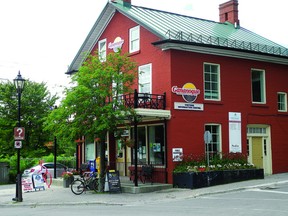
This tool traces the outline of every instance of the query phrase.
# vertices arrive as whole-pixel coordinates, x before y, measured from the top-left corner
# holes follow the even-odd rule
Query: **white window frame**
[[[217,127],[218,127],[218,134],[216,134],[212,131],[210,131],[210,132],[212,136],[212,141],[207,145],[211,145],[216,144],[218,149],[217,148],[217,152],[213,155],[213,150],[208,152],[210,156],[216,156],[214,155],[219,154],[222,152],[222,131],[221,124],[212,123],[208,123],[204,125],[204,129],[206,132],[206,126]],[[207,149],[205,145],[205,155],[207,155]],[[215,138],[217,135],[217,140],[215,140]],[[212,155],[211,154],[212,152]]]
[[[203,67],[203,76],[204,86],[203,84],[204,92],[204,100],[219,101],[221,100],[220,76],[220,64],[219,64],[204,62]],[[206,76],[205,75],[209,73],[205,71],[205,65],[216,66],[217,68],[217,84],[216,82],[217,88],[217,92],[212,92],[214,91],[212,87],[211,87],[213,84],[211,80],[206,80]],[[210,86],[210,89],[206,89],[206,84],[207,82]],[[213,94],[217,94],[217,97],[214,97]],[[210,77],[211,79],[211,72],[210,70]],[[209,91],[211,92],[208,92]]]
[[[277,103],[278,111],[281,112],[287,112],[287,93],[283,92],[278,92],[277,95]],[[283,101],[279,101],[279,95],[281,98],[281,96],[283,97]],[[282,106],[280,105],[284,106],[284,108],[280,108],[279,110],[279,105]]]
[[[251,71],[251,99],[253,104],[266,104],[266,85],[265,74],[265,70],[260,69],[256,69],[252,68]],[[261,101],[254,101],[253,90],[253,80],[252,76],[253,72],[258,72],[262,73],[262,77],[260,78],[262,78],[260,82],[261,86],[260,87]]]
[[[106,61],[107,51],[107,39],[103,39],[99,41],[98,44],[98,50],[99,60],[102,62]]]
[[[140,49],[140,26],[135,26],[137,27],[132,27],[134,28],[129,29],[129,53],[133,53],[139,51]],[[136,37],[135,35],[136,33]]]
[[[142,65],[138,67],[138,92],[141,93],[147,93],[152,94],[152,64],[150,63],[148,64]],[[143,89],[143,85],[148,87],[149,90],[148,91],[144,91]]]

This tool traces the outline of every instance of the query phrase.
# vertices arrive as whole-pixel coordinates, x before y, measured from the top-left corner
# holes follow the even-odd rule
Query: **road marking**
[[[266,190],[258,188],[254,188],[256,189],[249,189],[248,191],[263,192],[271,193],[286,194],[288,195],[288,192],[279,191],[271,190]]]

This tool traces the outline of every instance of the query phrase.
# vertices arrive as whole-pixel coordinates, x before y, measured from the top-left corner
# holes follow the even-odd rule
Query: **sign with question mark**
[[[24,140],[25,138],[25,128],[23,127],[15,127],[14,130],[14,139],[17,140]]]

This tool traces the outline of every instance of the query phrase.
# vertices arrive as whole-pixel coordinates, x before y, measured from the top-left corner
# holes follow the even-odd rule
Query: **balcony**
[[[165,110],[166,106],[166,95],[165,93],[161,95],[159,94],[139,93],[135,89],[134,93],[126,94],[127,95],[122,95],[122,98],[125,105],[130,108],[134,108],[155,109],[159,110],[160,109]]]

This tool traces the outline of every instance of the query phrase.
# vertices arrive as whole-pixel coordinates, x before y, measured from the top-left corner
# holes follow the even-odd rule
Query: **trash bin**
[[[5,162],[0,162],[0,182],[1,184],[5,184],[9,183],[9,170],[10,166],[9,163]]]
[[[91,172],[95,172],[96,171],[96,167],[95,160],[89,160],[89,168]]]

